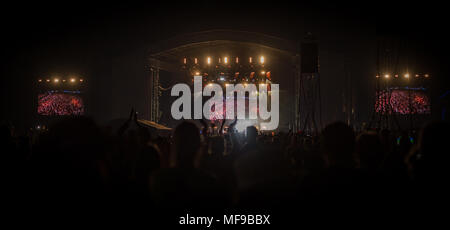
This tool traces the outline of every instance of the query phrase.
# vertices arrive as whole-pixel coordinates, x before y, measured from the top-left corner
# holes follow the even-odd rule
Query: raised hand
[[[234,121],[230,124],[229,129],[230,130],[234,130],[234,128],[236,124],[238,119],[237,120],[237,116],[236,116]]]
[[[134,107],[132,107],[130,113],[128,120],[129,121],[130,121],[134,118],[132,117],[135,116],[135,112]]]
[[[219,130],[219,135],[223,135],[223,128],[225,123],[225,119],[223,119],[222,122],[221,126]]]

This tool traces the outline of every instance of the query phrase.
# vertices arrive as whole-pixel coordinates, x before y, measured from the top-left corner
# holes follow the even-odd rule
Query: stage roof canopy
[[[184,56],[197,57],[201,59],[209,55],[219,54],[224,55],[242,54],[255,55],[274,56],[291,58],[299,53],[299,45],[295,42],[277,37],[259,33],[243,31],[225,30],[213,30],[181,35],[164,40],[151,45],[147,51],[147,55],[150,62],[157,62],[157,66],[159,66],[163,69],[175,69],[181,61]]]

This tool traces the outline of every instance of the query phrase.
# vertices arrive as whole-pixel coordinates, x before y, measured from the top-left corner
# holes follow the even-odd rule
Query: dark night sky
[[[370,99],[371,83],[373,79],[377,38],[383,37],[398,41],[402,46],[401,56],[408,56],[408,63],[417,70],[432,73],[436,96],[448,89],[447,59],[449,48],[447,29],[448,17],[443,6],[429,1],[418,3],[412,1],[395,3],[391,1],[382,2],[336,3],[322,2],[295,4],[277,1],[276,5],[263,1],[243,4],[243,1],[222,1],[214,4],[209,1],[186,1],[182,3],[128,3],[124,5],[70,1],[72,2],[46,3],[4,4],[1,13],[3,46],[2,53],[2,118],[17,122],[32,121],[33,85],[39,76],[46,76],[56,73],[77,73],[86,76],[91,84],[89,89],[95,88],[93,104],[102,106],[96,118],[112,118],[126,115],[133,101],[141,100],[142,93],[135,93],[133,81],[142,77],[145,49],[153,42],[180,34],[211,29],[233,29],[260,32],[297,41],[309,30],[318,37],[321,49],[322,86],[325,112],[335,114],[327,119],[343,119],[335,111],[339,102],[336,98],[346,71],[356,77],[354,85],[360,89],[358,93],[362,119],[366,117]]]

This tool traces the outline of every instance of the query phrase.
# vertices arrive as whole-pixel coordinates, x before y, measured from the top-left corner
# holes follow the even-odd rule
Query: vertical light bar
[[[224,57],[224,63],[227,64],[228,62],[228,58],[226,57]]]
[[[207,59],[207,64],[211,64],[211,58],[209,56]]]
[[[252,57],[249,57],[249,63],[252,63]]]
[[[236,57],[236,63],[239,63],[239,59],[240,58]]]
[[[260,63],[263,64],[264,64],[264,56],[261,56],[260,59]]]
[[[195,64],[198,64],[198,60],[199,59],[195,58],[194,59]]]

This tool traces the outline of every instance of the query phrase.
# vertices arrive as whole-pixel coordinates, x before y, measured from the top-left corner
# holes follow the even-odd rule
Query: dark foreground
[[[15,134],[9,124],[1,127],[1,137],[4,202],[4,220],[19,226],[24,224],[63,228],[78,225],[82,227],[125,225],[129,228],[135,225],[145,228],[188,227],[180,224],[181,217],[214,217],[218,221],[209,228],[242,227],[274,228],[281,225],[305,226],[310,223],[317,227],[328,225],[362,228],[394,222],[403,227],[426,221],[431,224],[446,220],[448,190],[449,124],[442,122],[430,123],[417,133],[406,133],[383,130],[356,133],[348,126],[339,122],[328,125],[319,136],[308,136],[300,134],[258,135],[255,128],[247,128],[247,137],[234,133],[211,132],[203,127],[203,136],[195,123],[185,122],[178,126],[171,137],[161,137],[138,125],[132,118],[117,131],[96,125],[91,119],[80,117],[64,120],[46,130],[32,131],[22,135]],[[270,225],[248,225],[249,215],[270,215]],[[224,225],[224,215],[228,218],[232,215],[243,215],[236,218],[247,218],[247,225]],[[189,225],[197,229],[207,229],[206,225]]]

